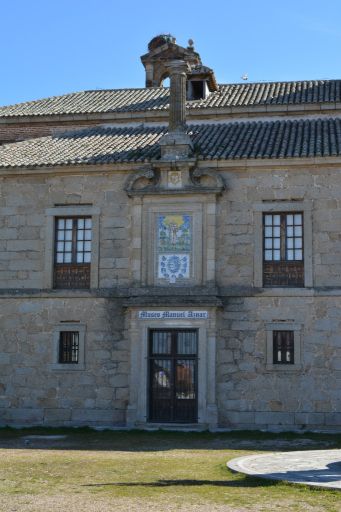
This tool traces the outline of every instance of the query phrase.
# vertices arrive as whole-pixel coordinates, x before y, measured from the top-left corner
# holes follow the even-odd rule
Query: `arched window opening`
[[[170,86],[170,78],[171,77],[167,76],[163,78],[161,82],[161,86],[164,87],[165,87],[169,88]]]

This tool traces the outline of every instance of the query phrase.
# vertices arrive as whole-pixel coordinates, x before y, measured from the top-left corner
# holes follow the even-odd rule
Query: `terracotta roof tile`
[[[225,159],[229,160],[263,158],[269,159],[337,156],[341,156],[341,118],[324,118],[322,119],[312,119],[240,122],[221,124],[200,124],[188,126],[188,132],[192,138],[199,158],[205,160]],[[32,139],[0,146],[0,167],[26,167],[89,164],[107,164],[121,162],[142,162],[160,158],[159,138],[166,132],[165,126],[146,127],[142,125],[137,127],[101,127],[71,132],[66,132],[58,135]]]
[[[168,109],[169,97],[169,88],[153,88],[104,90],[84,91],[17,104],[9,106],[0,107],[0,118],[10,117],[89,114],[94,113],[107,113],[163,111]],[[297,105],[341,102],[341,80],[316,80],[314,81],[282,82],[260,83],[247,83],[220,85],[218,91],[212,93],[204,100],[189,101],[186,106],[191,110],[213,108],[236,107],[245,107],[273,105]]]

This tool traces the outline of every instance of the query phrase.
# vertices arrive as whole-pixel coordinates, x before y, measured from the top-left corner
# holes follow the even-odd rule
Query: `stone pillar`
[[[169,71],[170,79],[170,96],[169,119],[169,132],[181,132],[185,131],[186,125],[186,83],[187,77],[186,73],[187,69],[187,65],[184,61],[178,60],[173,60],[167,66],[167,70]]]
[[[153,78],[154,74],[154,68],[153,64],[145,64],[146,74],[146,86],[147,88],[155,86]]]
[[[161,147],[161,156],[162,160],[182,160],[188,158],[192,149],[192,142],[189,136],[186,132],[186,85],[188,66],[186,62],[182,60],[175,60],[167,62],[166,66],[170,77],[170,95],[169,118],[169,131],[166,135],[162,137],[159,143]]]

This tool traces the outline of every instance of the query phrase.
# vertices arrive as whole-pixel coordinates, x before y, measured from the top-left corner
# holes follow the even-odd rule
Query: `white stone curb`
[[[333,450],[314,450],[287,452],[275,452],[241,457],[233,459],[226,464],[230,470],[250,476],[273,480],[338,490],[341,490],[341,449],[335,449]]]

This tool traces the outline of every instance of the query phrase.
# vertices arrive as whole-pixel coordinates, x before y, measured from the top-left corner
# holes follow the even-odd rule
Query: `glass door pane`
[[[176,400],[175,405],[175,417],[177,421],[181,421],[192,422],[196,421],[197,412],[196,407],[196,360],[187,359],[176,360],[176,365],[175,396]]]
[[[180,355],[193,354],[194,356],[197,352],[197,333],[190,331],[182,331],[178,332],[177,339],[177,354]]]
[[[171,332],[167,332],[157,331],[152,333],[152,345],[151,350],[153,355],[156,354],[165,354],[170,355],[171,353]]]
[[[150,414],[152,418],[161,421],[169,421],[172,405],[172,360],[167,360],[156,359],[151,362],[151,383],[150,381],[151,389]]]

